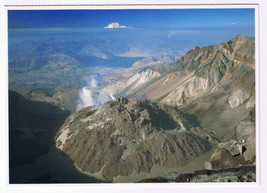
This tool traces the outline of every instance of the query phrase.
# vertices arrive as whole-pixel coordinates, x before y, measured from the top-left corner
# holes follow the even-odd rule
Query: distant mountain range
[[[128,77],[137,72],[145,66],[160,64],[168,64],[181,56],[184,51],[176,50],[162,50],[161,54],[149,56],[145,54],[142,55],[138,54],[138,49],[130,49],[128,44],[121,41],[117,42],[113,40],[111,34],[107,37],[95,37],[91,40],[81,41],[68,41],[43,43],[30,41],[13,44],[9,46],[9,89],[16,91],[29,99],[37,101],[45,101],[66,109],[71,111],[75,111],[77,103],[77,89],[86,86],[88,77],[93,76],[99,80],[101,86],[110,84],[122,77]]]

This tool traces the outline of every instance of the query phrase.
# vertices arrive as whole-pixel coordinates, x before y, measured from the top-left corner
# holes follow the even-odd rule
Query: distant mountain
[[[250,111],[255,107],[255,39],[238,35],[228,42],[213,46],[203,47],[197,47],[191,50],[179,60],[166,66],[156,66],[146,68],[128,79],[115,83],[105,89],[118,97],[122,96],[127,97],[144,97],[153,101],[173,105],[180,106],[185,110],[198,116],[203,126],[211,130],[216,130],[217,134],[222,138],[227,137],[231,138],[234,134],[234,128],[237,124],[248,116]]]
[[[18,90],[18,88],[23,88],[27,87],[36,88],[54,88],[58,86],[74,84],[80,84],[83,82],[82,78],[90,73],[91,74],[96,73],[89,68],[93,67],[118,68],[127,68],[132,66],[137,61],[143,59],[143,57],[131,57],[117,56],[106,50],[113,50],[107,41],[102,41],[98,39],[97,43],[88,41],[86,42],[74,42],[76,41],[57,43],[46,43],[32,44],[26,49],[17,45],[11,45],[9,51],[9,84],[13,90]]]
[[[105,104],[99,108],[88,107],[71,115],[62,126],[55,138],[57,147],[61,150],[73,160],[74,164],[82,171],[96,177],[104,179],[108,181],[119,181],[116,177],[138,176],[141,172],[150,173],[153,167],[169,167],[182,166],[205,152],[209,151],[217,141],[213,133],[208,132],[200,127],[197,119],[193,116],[181,112],[178,108],[163,104],[158,104],[142,99],[134,99],[118,98]],[[130,178],[126,181],[131,182]]]
[[[125,43],[123,40],[115,41],[113,35],[114,32],[105,32],[106,30],[102,29],[103,33],[110,33],[106,35],[104,34],[85,41],[77,40],[64,41],[60,39],[55,42],[45,42],[25,41],[18,43],[14,43],[9,46],[9,63],[8,67],[9,73],[9,88],[18,92],[28,99],[44,102],[45,101],[71,111],[75,111],[77,103],[77,89],[87,85],[86,79],[91,76],[98,77],[102,85],[107,85],[126,76],[128,77],[144,68],[146,66],[157,64],[167,64],[175,60],[176,57],[180,57],[183,52],[175,50],[164,49],[160,50],[160,54],[147,57],[147,54],[140,55],[138,49],[131,50],[129,43]]]
[[[117,22],[113,22],[115,23],[112,23],[106,26],[105,28],[128,28],[126,26],[122,25],[121,25]]]

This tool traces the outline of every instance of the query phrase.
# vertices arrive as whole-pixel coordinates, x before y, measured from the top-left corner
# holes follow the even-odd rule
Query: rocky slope
[[[181,106],[183,110],[189,113],[197,115],[203,127],[207,129],[216,131],[220,139],[231,138],[234,136],[234,128],[242,121],[247,118],[255,106],[255,39],[238,35],[228,42],[213,46],[203,47],[197,47],[191,50],[184,56],[176,62],[166,66],[160,66],[149,67],[145,69],[129,79],[123,82],[119,82],[107,88],[105,88],[115,96],[138,97],[145,97],[153,101],[172,105]]]
[[[70,158],[81,171],[103,178],[109,181],[113,181],[116,177],[129,175],[142,172],[149,173],[153,166],[167,167],[176,166],[180,166],[192,160],[205,152],[210,150],[217,140],[212,132],[208,132],[201,128],[196,118],[188,114],[182,113],[178,108],[167,105],[153,103],[149,101],[141,99],[133,99],[119,98],[109,102],[98,108],[88,107],[71,115],[65,122],[59,131],[55,139],[57,147],[70,157]]]
[[[249,38],[238,35],[233,39],[225,43],[213,46],[203,47],[197,47],[191,50],[184,56],[176,62],[164,67],[160,70],[157,66],[145,69],[141,72],[137,74],[141,80],[143,78],[142,74],[146,73],[147,77],[153,77],[154,73],[158,73],[159,80],[151,79],[142,83],[151,82],[144,88],[139,90],[136,94],[136,96],[145,96],[156,101],[158,101],[170,104],[174,104],[179,106],[189,102],[195,98],[200,96],[211,90],[215,89],[219,86],[225,86],[225,84],[230,84],[226,81],[242,81],[242,72],[248,70],[248,73],[255,68],[254,64],[255,54],[255,43],[254,38]],[[248,81],[254,82],[254,78],[252,75],[250,80],[246,81],[248,87],[254,86]],[[113,90],[113,94],[120,95],[122,87],[117,90]],[[123,85],[123,89],[127,89],[133,86],[127,83]],[[164,68],[166,73],[160,73]],[[136,75],[129,79],[137,78]],[[246,74],[247,76],[251,74]]]

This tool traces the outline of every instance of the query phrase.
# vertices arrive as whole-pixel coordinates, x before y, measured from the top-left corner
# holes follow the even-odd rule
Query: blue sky
[[[123,25],[130,26],[134,28],[143,28],[186,29],[197,29],[236,28],[244,28],[254,30],[255,21],[254,9],[164,9],[148,10],[142,9],[144,10],[10,10],[8,13],[9,28],[66,28],[89,27],[97,28],[106,26],[108,24],[116,21]]]

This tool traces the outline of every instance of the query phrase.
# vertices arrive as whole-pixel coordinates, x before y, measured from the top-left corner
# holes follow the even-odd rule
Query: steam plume
[[[106,90],[101,89],[99,90],[98,82],[95,78],[91,78],[91,79],[92,80],[88,81],[88,85],[79,90],[79,97],[78,104],[76,108],[76,112],[77,111],[89,106],[98,106],[102,105],[106,102],[115,98],[110,94],[105,91]]]

